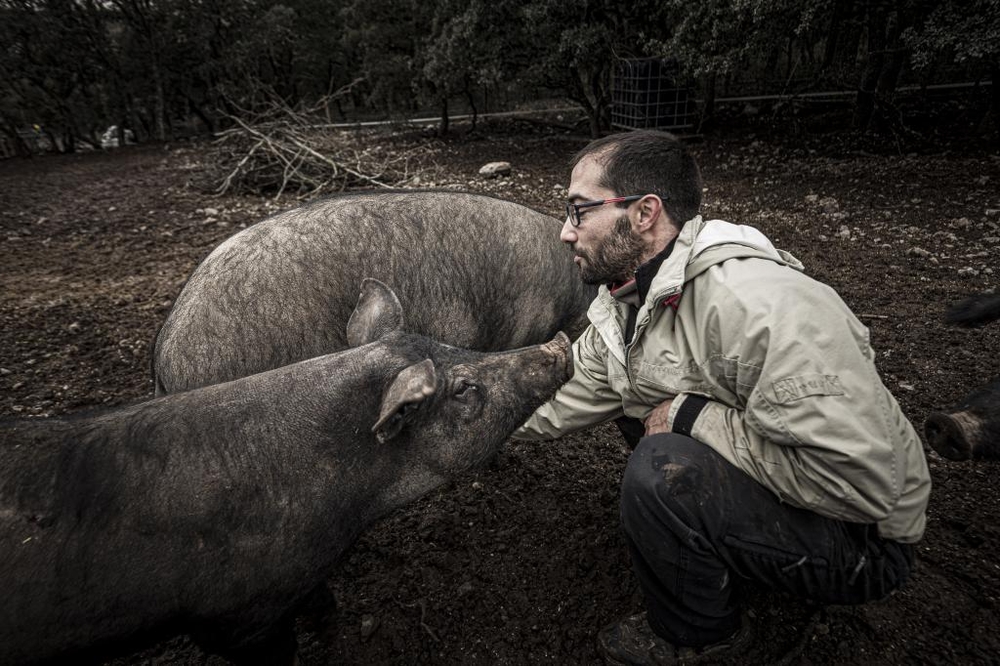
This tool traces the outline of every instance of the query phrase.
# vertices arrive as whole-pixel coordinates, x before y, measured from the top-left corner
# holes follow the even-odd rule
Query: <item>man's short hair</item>
[[[670,133],[653,130],[637,130],[607,136],[593,141],[577,153],[571,160],[571,170],[585,157],[593,157],[603,168],[603,175],[599,184],[620,196],[643,194],[656,194],[662,196],[665,209],[672,222],[679,228],[688,220],[696,216],[700,207],[702,191],[702,181],[699,168],[694,158],[680,140]]]

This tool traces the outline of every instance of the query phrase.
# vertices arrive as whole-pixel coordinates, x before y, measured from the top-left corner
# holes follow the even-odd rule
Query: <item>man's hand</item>
[[[671,432],[668,419],[668,414],[674,398],[669,398],[652,410],[645,420],[645,436],[661,433],[667,433]]]

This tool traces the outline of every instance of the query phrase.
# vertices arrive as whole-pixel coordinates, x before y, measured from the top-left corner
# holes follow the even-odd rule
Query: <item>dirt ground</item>
[[[618,485],[627,455],[614,428],[602,427],[549,444],[509,443],[488,469],[469,475],[387,518],[362,537],[329,576],[338,600],[335,628],[326,637],[300,625],[303,664],[597,664],[594,635],[606,624],[640,607],[617,522]],[[940,317],[949,302],[997,286],[1000,254],[1000,155],[986,146],[926,146],[910,152],[820,134],[783,138],[749,131],[738,136],[704,139],[691,144],[705,171],[705,214],[755,226],[802,260],[810,274],[834,286],[870,329],[882,377],[919,430],[928,411],[955,403],[968,391],[1000,374],[1000,324],[969,330],[946,327]],[[294,198],[211,197],[188,185],[204,167],[204,144],[180,143],[91,154],[0,162],[0,417],[38,418],[128,403],[152,395],[149,362],[152,338],[192,268],[221,240],[272,212],[295,205]],[[1000,664],[1000,466],[948,462],[928,452],[933,486],[927,529],[912,582],[888,600],[862,607],[816,607],[763,590],[752,595],[749,612],[761,639],[739,664]],[[436,170],[423,184],[487,191],[557,215],[565,195],[566,160],[587,138],[559,129],[509,123],[445,140],[414,131],[405,140],[423,145]],[[180,637],[119,659],[116,663],[195,664],[220,663]],[[514,168],[509,178],[482,181],[476,174],[482,162],[508,159]]]

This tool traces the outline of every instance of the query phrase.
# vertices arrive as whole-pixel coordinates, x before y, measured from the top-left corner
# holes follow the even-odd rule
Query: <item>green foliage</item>
[[[913,50],[913,64],[922,69],[928,68],[938,61],[951,61],[955,63],[996,62],[1000,54],[1000,0],[965,0],[961,2],[952,0],[936,5],[921,26],[908,29],[903,38]]]
[[[658,24],[667,28],[662,36],[656,33],[646,35],[648,48],[652,52],[678,61],[691,76],[724,75],[756,68],[762,75],[770,74],[768,64],[774,62],[776,55],[786,50],[789,39],[799,39],[806,43],[814,42],[823,23],[829,21],[833,0],[806,2],[799,0],[711,0],[701,3],[693,3],[682,0],[667,0],[660,5]]]
[[[916,67],[924,78],[943,70],[973,75],[1000,62],[1000,0],[635,0],[626,4],[617,0],[441,0],[433,4],[414,0],[0,0],[0,129],[9,135],[36,122],[71,144],[73,138],[93,141],[108,124],[127,125],[141,138],[165,138],[190,126],[193,117],[213,131],[230,114],[255,114],[278,104],[298,109],[323,100],[329,118],[335,111],[343,119],[352,108],[398,115],[434,107],[446,118],[449,101],[460,98],[473,107],[486,96],[560,96],[576,101],[589,115],[593,134],[608,128],[611,74],[619,58],[664,57],[676,62],[686,75],[729,85],[743,84],[759,92],[793,92],[832,85],[884,100],[900,77]]]

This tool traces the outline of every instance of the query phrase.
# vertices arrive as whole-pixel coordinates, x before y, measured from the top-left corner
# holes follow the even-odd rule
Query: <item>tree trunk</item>
[[[578,76],[573,81],[574,85],[572,90],[567,91],[568,97],[582,106],[587,115],[590,137],[594,139],[601,137],[601,131],[599,111],[586,93],[585,87],[583,83],[582,76]]]
[[[156,139],[161,142],[165,142],[167,137],[165,120],[166,110],[165,93],[162,78],[161,70],[159,64],[154,62],[153,67],[153,72],[155,91],[154,122]]]
[[[713,73],[702,76],[703,103],[701,115],[698,126],[698,132],[711,127],[714,120],[716,92],[716,81],[717,75]]]
[[[203,109],[201,105],[194,102],[189,99],[190,112],[200,119],[210,133],[214,134],[216,131],[216,124],[210,113],[207,109]],[[329,117],[328,112],[327,115]]]
[[[5,121],[0,129],[9,139],[8,144],[14,152],[17,157],[30,157],[32,153],[31,149],[27,143],[21,138],[13,124],[9,123]]]
[[[594,139],[601,137],[601,132],[599,115],[599,111],[591,106],[588,101],[585,108],[588,118],[589,130],[591,138]]]
[[[476,129],[478,113],[474,97],[467,80],[466,82],[464,91],[471,110],[472,119],[471,122],[471,130],[473,133]]]
[[[580,96],[586,100],[586,107],[589,117],[591,138],[597,138],[601,136],[602,131],[610,128],[609,108],[605,82],[605,72],[599,69],[595,71],[590,71],[578,69],[578,79],[580,86]]]
[[[885,9],[880,0],[869,0],[867,11],[867,60],[856,97],[853,124],[855,129],[863,130],[868,129],[875,109],[875,97],[877,84],[883,67],[886,43],[886,37],[885,33],[887,18]]]
[[[1000,134],[1000,60],[996,59],[992,59],[989,64],[989,68],[991,81],[989,103],[988,110],[978,125],[980,134],[989,134],[991,130],[990,125],[992,125],[992,131],[996,133]]]
[[[991,99],[990,110],[997,130],[1000,131],[1000,60],[994,59],[990,62],[991,84]]]
[[[440,103],[441,120],[440,121],[439,134],[442,138],[447,135],[449,128],[449,121],[448,100],[447,96],[442,95]]]
[[[834,6],[824,48],[821,70],[824,74],[828,72],[834,63],[844,26],[845,21],[849,15],[849,10],[854,0],[837,0]]]
[[[898,81],[899,75],[910,53],[902,41],[902,34],[911,25],[912,17],[906,12],[901,10],[896,13],[895,20],[890,22],[888,28],[888,52],[877,85],[877,93],[882,98],[889,98],[894,94]]]

